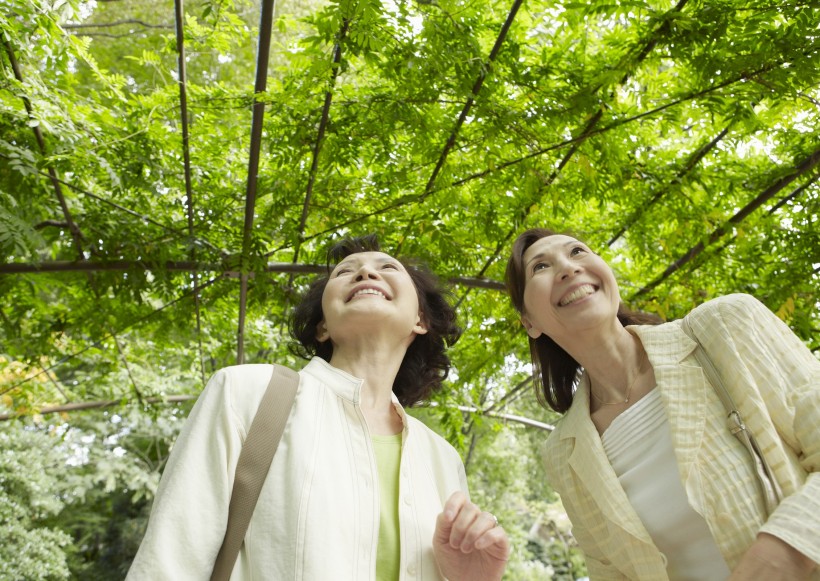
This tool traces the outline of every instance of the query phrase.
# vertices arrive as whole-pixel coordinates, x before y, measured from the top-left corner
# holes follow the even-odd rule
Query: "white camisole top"
[[[602,435],[602,443],[608,459],[631,503],[657,547],[666,558],[668,576],[671,581],[699,581],[726,580],[730,572],[709,530],[705,519],[689,505],[679,474],[672,443],[669,425],[658,388],[655,388],[614,420]]]

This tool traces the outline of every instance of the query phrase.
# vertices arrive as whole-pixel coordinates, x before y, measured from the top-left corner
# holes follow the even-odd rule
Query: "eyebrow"
[[[359,253],[355,253],[345,258],[334,266],[333,266],[332,270],[334,270],[340,266],[344,265],[355,264],[361,264],[361,260],[354,258]],[[390,262],[401,264],[399,260],[392,257],[388,255],[379,257],[375,260],[379,263],[382,264]]]
[[[525,263],[525,267],[526,267],[535,260],[542,258],[545,254],[546,253],[541,252],[535,256]],[[561,247],[565,247],[571,245],[581,243],[577,240],[571,240],[562,244]]]

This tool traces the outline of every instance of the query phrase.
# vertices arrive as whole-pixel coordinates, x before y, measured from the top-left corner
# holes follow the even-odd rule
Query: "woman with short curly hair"
[[[393,390],[402,406],[408,407],[427,398],[440,387],[449,370],[450,362],[445,349],[457,341],[462,333],[456,322],[456,314],[434,274],[421,265],[409,260],[400,260],[415,287],[420,311],[424,316],[426,332],[417,336],[409,346],[394,381]],[[373,234],[365,237],[347,239],[335,245],[328,253],[328,276],[320,277],[313,282],[290,316],[290,332],[295,341],[290,348],[296,355],[306,358],[317,356],[327,361],[331,360],[333,353],[332,341],[320,341],[315,330],[323,319],[322,298],[330,277],[333,265],[353,254],[380,251],[379,242]]]
[[[460,336],[453,309],[430,271],[381,252],[373,236],[343,240],[329,251],[327,274],[312,283],[290,318],[295,352],[311,360],[299,372],[299,385],[289,418],[266,479],[231,577],[232,581],[256,579],[310,581],[389,581],[408,580],[495,581],[501,579],[509,553],[509,541],[494,517],[469,501],[464,467],[458,453],[445,440],[403,410],[440,388],[451,364],[444,350]],[[271,365],[241,365],[217,371],[202,394],[175,445],[159,487],[146,534],[127,579],[131,580],[208,580],[225,531],[232,480],[242,443],[271,376]]]

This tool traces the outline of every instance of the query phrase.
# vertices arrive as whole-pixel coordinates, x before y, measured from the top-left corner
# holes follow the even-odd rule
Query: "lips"
[[[371,286],[364,286],[360,287],[357,287],[347,298],[346,302],[349,302],[354,299],[360,297],[370,295],[380,297],[386,300],[393,300],[390,296],[379,288]]]
[[[596,292],[597,288],[591,284],[583,284],[562,297],[559,302],[559,307],[567,306]]]

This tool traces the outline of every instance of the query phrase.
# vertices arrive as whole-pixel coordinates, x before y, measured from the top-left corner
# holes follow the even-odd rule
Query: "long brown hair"
[[[570,408],[581,369],[577,361],[547,335],[542,333],[537,339],[528,338],[533,366],[533,381],[539,402],[559,413],[564,413]],[[563,233],[544,228],[533,228],[527,230],[518,236],[513,244],[506,268],[505,283],[513,304],[519,314],[524,314],[524,293],[526,285],[526,275],[523,257],[527,249],[540,239]],[[659,324],[664,321],[658,316],[628,309],[622,301],[618,310],[617,317],[623,326],[638,324]]]

